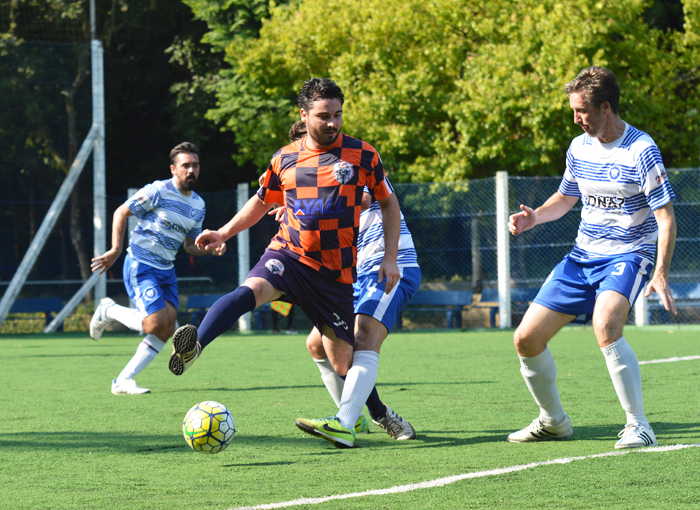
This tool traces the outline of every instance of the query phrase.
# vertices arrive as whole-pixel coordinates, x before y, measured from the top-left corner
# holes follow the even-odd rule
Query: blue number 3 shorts
[[[636,254],[630,253],[584,261],[572,260],[568,254],[554,269],[546,280],[533,302],[555,311],[566,314],[586,317],[573,321],[585,323],[591,320],[598,295],[602,292],[610,290],[615,291],[627,297],[632,307],[649,278],[649,273],[653,266],[651,261]]]

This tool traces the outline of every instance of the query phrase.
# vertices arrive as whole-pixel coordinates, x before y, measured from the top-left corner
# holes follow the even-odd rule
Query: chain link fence
[[[423,275],[422,290],[464,290],[473,292],[473,303],[462,310],[462,328],[498,327],[498,271],[496,211],[496,178],[448,183],[400,184],[395,187],[407,224],[413,235]],[[659,305],[658,300],[649,299],[648,320],[650,324],[687,324],[700,322],[700,236],[700,169],[669,169],[668,175],[677,197],[674,207],[678,226],[678,235],[671,270],[671,285],[679,305],[679,314],[673,317]],[[558,221],[539,226],[517,237],[509,236],[511,304],[511,326],[518,325],[530,301],[551,270],[572,249],[577,232],[581,208],[580,203]],[[57,296],[67,302],[82,282],[75,253],[71,246],[68,221],[58,223],[19,298]],[[191,294],[214,294],[231,292],[238,284],[239,265],[238,246],[235,238],[229,241],[227,253],[222,257],[191,257],[181,249],[175,262],[180,288],[182,321],[189,320],[186,310],[187,296]],[[509,177],[508,209],[510,213],[518,211],[520,203],[537,208],[558,189],[560,177]],[[0,284],[6,287],[31,240],[30,230],[7,220],[4,224],[4,239],[13,239],[13,249],[1,250]],[[216,229],[226,223],[238,209],[236,191],[202,193],[208,208],[203,228]],[[250,263],[254,266],[278,228],[272,217],[266,217],[250,229]],[[25,219],[33,216],[39,223],[50,204],[50,196],[43,200],[11,201],[12,217]],[[408,306],[404,318],[408,328],[447,328],[445,313],[412,312]],[[121,279],[122,256],[108,273],[108,294],[124,305],[128,300]],[[108,218],[125,201],[124,197],[111,197],[108,202]],[[302,313],[294,316],[294,329],[305,330],[311,326]],[[92,237],[92,224],[83,223],[82,237],[89,247]],[[92,200],[82,200],[83,216],[90,219]],[[84,315],[83,325],[87,323],[91,310],[88,306],[75,312]],[[636,318],[633,309],[627,322],[634,325]],[[256,191],[250,188],[249,197]]]

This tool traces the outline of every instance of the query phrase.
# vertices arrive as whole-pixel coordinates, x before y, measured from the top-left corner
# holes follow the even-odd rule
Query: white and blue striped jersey
[[[604,144],[586,134],[579,135],[572,142],[566,156],[566,170],[558,191],[565,195],[581,197],[582,205],[581,219],[575,246],[569,256],[574,260],[582,261],[624,253],[636,253],[650,260],[654,260],[658,230],[653,212],[676,198],[669,183],[659,150],[650,136],[626,123],[624,134],[617,140],[609,144]]]
[[[358,240],[357,271],[358,275],[366,274],[378,271],[384,257],[384,240],[381,209],[377,201],[373,201],[369,208],[361,213]],[[401,228],[400,232],[397,262],[399,268],[412,267],[418,267],[417,256],[411,234],[405,222],[403,214],[401,212]]]
[[[169,179],[148,184],[127,200],[126,204],[139,221],[137,227],[132,231],[128,251],[135,260],[159,269],[171,269],[178,250],[186,237],[194,239],[202,232],[202,224],[205,214],[205,204],[203,199],[193,191],[189,197],[180,192],[173,180]]]

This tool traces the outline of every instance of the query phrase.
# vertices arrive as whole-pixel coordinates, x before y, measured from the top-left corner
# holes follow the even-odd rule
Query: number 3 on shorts
[[[614,271],[609,274],[614,275],[622,275],[626,266],[626,262],[621,262],[617,264],[615,264],[615,271]]]

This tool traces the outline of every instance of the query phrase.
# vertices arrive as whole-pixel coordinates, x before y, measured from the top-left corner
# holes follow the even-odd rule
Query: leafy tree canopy
[[[590,0],[364,0],[360,9],[357,2],[334,0],[303,0],[277,6],[254,0],[185,0],[197,17],[206,21],[211,29],[203,40],[225,53],[226,67],[211,86],[217,97],[217,106],[206,115],[236,136],[238,164],[249,162],[265,169],[272,153],[286,142],[288,127],[299,117],[295,98],[303,82],[313,76],[332,77],[346,93],[344,131],[374,144],[379,150],[395,181],[437,181],[490,176],[499,169],[525,175],[560,174],[570,138],[582,132],[573,123],[563,86],[585,67],[595,64],[611,68],[621,82],[621,118],[649,133],[658,142],[668,167],[698,165],[698,50],[700,46],[700,1]]]

